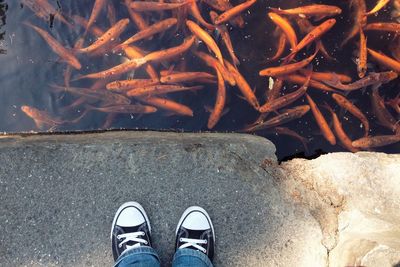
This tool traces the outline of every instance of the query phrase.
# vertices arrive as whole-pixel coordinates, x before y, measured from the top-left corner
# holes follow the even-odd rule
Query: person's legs
[[[154,249],[151,246],[151,226],[148,218],[142,206],[135,202],[126,202],[118,210],[115,216],[112,224],[111,233],[112,249],[115,262],[115,266],[122,267],[160,267],[160,262],[158,256]]]
[[[176,252],[173,261],[173,267],[211,267],[213,266],[211,261],[214,254],[215,235],[213,226],[210,218],[207,212],[203,209],[199,207],[189,207],[183,214],[178,224],[176,231]]]

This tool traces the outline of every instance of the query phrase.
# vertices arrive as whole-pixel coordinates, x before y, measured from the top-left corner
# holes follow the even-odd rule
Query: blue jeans
[[[160,267],[160,261],[158,256],[156,252],[153,248],[146,246],[132,249],[127,251],[120,256],[116,262],[114,266],[117,267]],[[180,249],[175,253],[173,261],[172,267],[213,267],[211,262],[207,255],[199,251],[191,249]]]

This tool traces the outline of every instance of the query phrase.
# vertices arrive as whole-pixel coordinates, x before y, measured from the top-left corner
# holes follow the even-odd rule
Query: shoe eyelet
[[[117,236],[117,239],[120,240],[121,240],[121,238],[118,234]]]
[[[148,242],[146,240],[144,244],[147,245],[148,245]]]
[[[120,248],[122,248],[122,245],[120,244],[117,246]]]
[[[208,241],[206,239],[204,244],[208,244]]]
[[[183,242],[181,237],[179,240],[181,242]]]

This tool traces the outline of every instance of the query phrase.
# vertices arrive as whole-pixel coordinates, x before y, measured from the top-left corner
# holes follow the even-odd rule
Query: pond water
[[[33,132],[47,132],[51,127],[38,128],[34,121],[21,110],[21,106],[27,105],[46,112],[51,116],[63,120],[72,120],[81,116],[90,105],[100,107],[102,101],[85,100],[79,105],[66,109],[80,97],[66,90],[55,90],[51,85],[64,86],[67,66],[49,47],[45,40],[35,31],[24,23],[28,22],[46,31],[65,47],[72,48],[78,39],[84,35],[85,29],[75,24],[70,17],[77,15],[89,19],[95,0],[47,0],[58,12],[45,20],[37,17],[25,3],[36,1],[0,0],[0,127],[0,131],[7,133]],[[257,2],[241,14],[245,22],[243,29],[227,24],[236,54],[240,61],[238,69],[255,93],[260,103],[265,104],[264,96],[269,84],[269,77],[259,77],[259,70],[273,66],[278,66],[279,62],[266,63],[275,52],[278,40],[273,22],[266,16],[270,7],[290,8],[311,4],[323,4],[336,5],[342,9],[342,13],[334,17],[338,23],[321,38],[327,50],[337,61],[329,61],[319,53],[313,61],[313,72],[335,72],[348,75],[355,81],[357,77],[357,66],[358,36],[352,39],[341,49],[340,44],[354,24],[352,10],[347,1],[263,1]],[[82,119],[75,123],[67,123],[51,129],[57,131],[86,131],[112,129],[134,129],[167,130],[198,132],[208,131],[207,122],[216,99],[217,87],[216,83],[192,83],[190,85],[204,85],[204,89],[170,93],[162,96],[190,107],[193,111],[193,117],[178,115],[161,109],[151,114],[109,114],[97,111],[86,112]],[[308,113],[302,117],[283,125],[307,139],[308,152],[298,139],[278,133],[274,128],[254,133],[268,138],[276,144],[278,157],[282,159],[298,156],[311,156],[327,152],[348,151],[339,144],[331,145],[323,137],[312,113]],[[227,85],[227,94],[224,114],[211,132],[239,132],[259,118],[260,113],[245,101],[237,87]],[[85,79],[74,81],[79,75],[93,73],[113,67],[126,61],[124,53],[108,51],[99,55],[78,54],[77,57],[82,65],[81,70],[72,70],[71,87],[90,88],[97,80]],[[311,88],[307,91],[320,108],[330,124],[331,118],[329,112],[321,107],[325,102],[335,109],[346,133],[353,140],[363,137],[364,131],[359,120],[338,106],[329,93]],[[369,136],[394,134],[380,123],[371,107],[371,86],[345,94],[367,117],[371,126]],[[177,46],[190,34],[184,25],[179,29],[174,27],[149,39],[134,43],[146,53]],[[169,70],[202,71],[214,74],[214,70],[206,65],[193,54],[192,50],[177,58],[153,64],[156,71]],[[365,31],[368,47],[390,56],[400,43],[393,33],[381,31]],[[119,1],[109,1],[110,9],[104,8],[94,25],[105,31],[111,27],[112,15],[106,11],[115,9],[116,20],[130,17],[126,5]],[[392,1],[376,14],[368,17],[368,22],[396,22],[396,1]],[[386,100],[394,99],[400,91],[400,78],[380,86],[379,93]],[[140,13],[150,25],[162,19],[173,17],[176,12],[160,11]],[[136,78],[148,78],[142,67],[122,76],[118,79]],[[119,38],[124,41],[138,31],[131,21]],[[395,154],[400,152],[400,142],[387,146],[372,149]],[[389,70],[368,58],[368,73]],[[292,92],[302,86],[285,82],[281,95]],[[210,22],[210,7],[202,2],[199,7],[205,19]],[[312,44],[295,58],[301,60],[312,54],[314,47]],[[70,28],[54,17],[61,14],[74,25]],[[292,107],[308,104],[304,96],[287,107]],[[85,39],[84,46],[88,46],[97,39],[89,33]],[[391,115],[398,121],[400,117],[392,107],[386,106]],[[203,43],[196,44],[196,49],[211,54]],[[367,0],[367,10],[371,10],[378,1]],[[220,36],[215,31],[212,35],[217,41],[219,46],[223,47]],[[304,36],[295,26],[299,41]],[[229,59],[227,51],[224,47],[222,51],[224,58]],[[320,25],[325,20],[313,21],[314,25]],[[234,6],[244,1],[230,1]],[[283,56],[291,52],[287,48]],[[277,114],[271,113],[271,118]]]

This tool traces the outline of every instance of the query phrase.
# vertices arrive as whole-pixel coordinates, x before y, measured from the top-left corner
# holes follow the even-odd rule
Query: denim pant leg
[[[140,247],[128,250],[119,257],[114,266],[115,267],[160,267],[160,261],[158,256],[156,252],[153,248],[146,246],[142,247]]]
[[[191,249],[179,249],[175,254],[172,265],[172,267],[213,267],[213,265],[207,255],[199,251]]]

